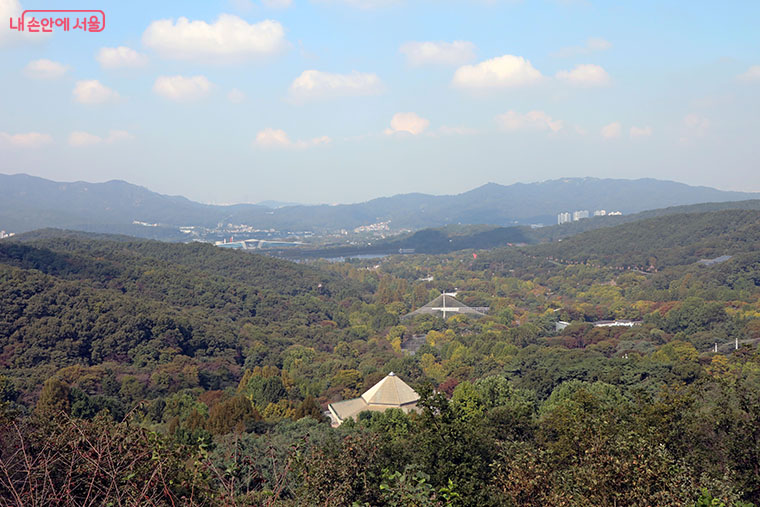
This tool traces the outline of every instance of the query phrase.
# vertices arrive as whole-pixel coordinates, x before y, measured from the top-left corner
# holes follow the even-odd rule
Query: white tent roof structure
[[[452,294],[447,293],[443,293],[432,301],[403,317],[406,318],[418,315],[430,314],[440,316],[444,318],[453,314],[467,314],[475,316],[483,316],[490,309],[486,307],[470,307],[454,298]]]
[[[409,403],[416,402],[420,397],[414,390],[392,372],[390,372],[387,376],[363,394],[360,397],[368,404],[399,406]]]
[[[346,420],[355,416],[364,411],[384,411],[389,408],[401,408],[405,413],[416,409],[416,404],[420,397],[414,390],[391,371],[387,376],[368,390],[358,398],[331,403],[328,407],[333,426],[338,426]]]

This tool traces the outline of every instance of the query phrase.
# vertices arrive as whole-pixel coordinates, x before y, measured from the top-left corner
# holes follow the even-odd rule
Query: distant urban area
[[[571,212],[560,212],[557,216],[557,224],[560,225],[562,224],[576,221],[590,217],[590,212],[587,210],[578,210]],[[602,209],[593,211],[593,216],[616,216],[623,215],[621,211],[614,211],[608,212]]]

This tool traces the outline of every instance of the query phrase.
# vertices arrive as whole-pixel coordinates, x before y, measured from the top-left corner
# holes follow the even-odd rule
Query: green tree
[[[62,413],[68,414],[70,410],[70,389],[69,385],[54,377],[45,381],[35,408],[35,412],[44,417],[54,417]]]

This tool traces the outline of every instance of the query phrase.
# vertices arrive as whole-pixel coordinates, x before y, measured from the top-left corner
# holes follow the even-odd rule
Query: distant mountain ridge
[[[114,232],[138,236],[182,238],[176,228],[193,225],[211,227],[219,223],[247,224],[255,227],[297,231],[331,231],[388,221],[393,230],[437,227],[453,224],[489,224],[502,226],[537,223],[555,224],[557,213],[564,211],[605,209],[631,213],[663,207],[709,202],[734,201],[759,198],[759,193],[723,191],[707,187],[697,187],[675,182],[650,179],[631,180],[587,178],[566,178],[535,183],[518,183],[507,186],[492,183],[455,195],[438,196],[416,193],[377,198],[363,203],[340,205],[301,205],[276,208],[251,204],[239,204],[226,206],[202,204],[180,196],[166,196],[120,180],[98,183],[77,182],[61,183],[23,174],[0,176],[0,229],[22,232],[45,227],[57,227],[98,232]],[[150,225],[137,225],[132,222],[139,222]]]
[[[321,257],[332,258],[363,255],[394,254],[401,249],[412,250],[416,253],[438,254],[462,250],[484,250],[513,245],[551,243],[599,229],[609,229],[626,224],[631,224],[660,217],[701,214],[723,211],[747,211],[760,212],[760,199],[739,201],[731,201],[719,203],[705,203],[668,207],[631,214],[598,216],[565,224],[535,228],[523,225],[505,227],[486,225],[453,225],[440,228],[428,228],[382,240],[373,241],[371,245],[353,246],[329,246],[311,249],[282,249],[277,252],[278,256],[288,258],[300,258]]]

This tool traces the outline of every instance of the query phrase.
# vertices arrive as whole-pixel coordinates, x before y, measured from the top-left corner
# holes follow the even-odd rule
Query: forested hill
[[[33,385],[42,379],[35,376],[64,366],[112,363],[136,374],[161,362],[167,377],[182,383],[180,371],[190,367],[205,385],[224,385],[238,375],[244,357],[257,362],[298,342],[333,347],[347,321],[344,310],[334,301],[360,301],[361,288],[328,272],[267,257],[227,251],[203,244],[170,244],[153,241],[88,239],[67,233],[46,239],[23,238],[0,241],[0,307],[0,367],[8,369],[34,368],[37,373],[25,379]]]
[[[173,244],[130,237],[45,229],[19,235],[12,241],[0,243],[0,261],[20,263],[19,267],[38,269],[44,272],[58,276],[68,273],[79,278],[97,277],[105,270],[105,277],[112,276],[118,277],[129,275],[128,270],[137,267],[152,268],[185,269],[187,278],[197,275],[221,277],[233,284],[245,284],[258,289],[265,289],[293,295],[317,291],[320,284],[328,284],[339,292],[347,289],[350,285],[332,274],[317,271],[308,267],[262,255],[242,255],[204,243]],[[20,252],[15,259],[8,258],[9,252]]]
[[[633,505],[750,507],[760,504],[760,402],[760,268],[758,212],[744,210],[668,216],[585,233],[554,244],[442,255],[394,255],[379,261],[302,265],[202,244],[175,244],[45,230],[0,242],[0,467],[0,505],[26,505],[22,498],[40,499],[38,505],[122,503],[140,505],[379,505],[460,506]],[[420,394],[419,411],[365,412],[333,429],[322,416],[329,403],[356,398],[392,371]],[[490,307],[486,316],[403,316],[453,287],[464,305]],[[615,268],[638,259],[655,257],[658,272],[647,274]],[[713,268],[692,264],[696,258],[736,254]],[[596,320],[635,319],[638,325],[596,327]],[[558,320],[571,323],[558,332]]]
[[[699,260],[756,251],[760,248],[760,210],[725,210],[702,213],[669,215],[607,228],[588,231],[554,243],[534,246],[526,250],[530,255],[549,258],[559,262],[588,263],[619,267],[635,267],[646,270],[653,270],[668,266],[690,264]]]
[[[741,201],[710,202],[653,209],[631,214],[617,215],[596,216],[564,224],[532,229],[529,235],[532,242],[549,242],[554,241],[592,230],[620,225],[664,216],[686,214],[702,213],[727,210],[760,210],[760,198]]]

